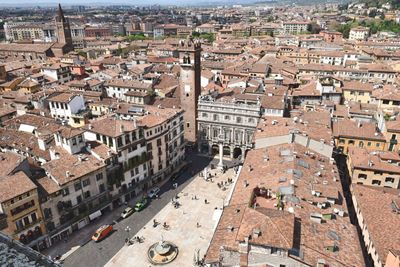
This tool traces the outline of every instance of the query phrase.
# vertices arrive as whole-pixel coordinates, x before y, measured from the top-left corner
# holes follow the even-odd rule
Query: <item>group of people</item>
[[[217,183],[217,185],[219,188],[224,190],[225,188],[225,186],[227,186],[232,183],[233,183],[233,179],[232,178],[228,178],[228,180],[226,181],[222,181],[219,183]]]
[[[128,238],[125,239],[125,243],[128,245],[131,245],[135,243],[136,241],[136,243],[140,243],[144,242],[144,237],[134,236],[134,237],[130,239]]]
[[[153,226],[154,228],[158,226],[160,223],[155,220],[157,219],[153,219]],[[167,230],[169,229],[169,225],[165,222],[163,223],[163,227],[166,231]]]

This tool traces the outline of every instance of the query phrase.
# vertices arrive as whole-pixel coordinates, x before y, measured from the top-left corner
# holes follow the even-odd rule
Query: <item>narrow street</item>
[[[345,199],[348,210],[351,223],[356,226],[360,242],[360,244],[364,258],[365,266],[367,267],[371,267],[373,266],[370,261],[369,257],[367,253],[360,228],[359,228],[356,214],[350,190],[351,179],[347,167],[346,160],[346,156],[341,154],[334,156],[338,167],[339,172]]]

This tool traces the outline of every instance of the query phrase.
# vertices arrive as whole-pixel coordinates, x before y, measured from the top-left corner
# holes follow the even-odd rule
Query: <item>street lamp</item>
[[[129,233],[131,230],[132,229],[128,226],[124,229],[127,233],[127,240],[129,240]]]

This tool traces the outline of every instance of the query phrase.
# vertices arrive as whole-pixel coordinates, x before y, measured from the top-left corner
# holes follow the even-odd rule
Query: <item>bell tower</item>
[[[64,15],[63,11],[60,4],[59,3],[57,14],[55,18],[55,19],[58,41],[59,44],[64,45],[63,50],[64,53],[66,53],[72,50],[73,50],[73,45],[72,41],[70,25],[68,20]]]
[[[198,99],[201,92],[201,52],[202,50],[200,41],[194,40],[191,35],[185,40],[181,40],[178,47],[180,66],[180,77],[179,81],[180,89],[180,95],[181,107],[185,110],[184,117],[185,139],[189,144],[193,145],[197,143],[197,133]]]

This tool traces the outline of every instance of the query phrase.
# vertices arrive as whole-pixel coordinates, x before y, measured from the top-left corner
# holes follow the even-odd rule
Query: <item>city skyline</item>
[[[187,1],[181,0],[175,0],[171,1],[165,0],[150,0],[145,3],[141,1],[135,0],[115,0],[111,1],[103,0],[89,0],[84,2],[77,0],[38,0],[32,1],[22,0],[17,3],[14,1],[4,0],[0,5],[1,6],[19,7],[36,6],[57,6],[60,2],[63,6],[80,5],[136,5],[140,6],[157,5],[169,6],[172,5],[188,6],[192,5],[194,6],[215,5],[219,4],[223,5],[242,4],[247,4],[257,2],[256,0],[211,0],[197,1],[191,0]]]

